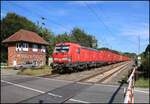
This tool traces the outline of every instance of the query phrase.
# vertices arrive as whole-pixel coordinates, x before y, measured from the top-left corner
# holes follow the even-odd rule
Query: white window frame
[[[37,44],[33,44],[32,46],[32,50],[33,52],[37,52],[38,50],[38,45]]]
[[[29,45],[28,43],[23,43],[23,51],[28,51]]]
[[[46,47],[43,45],[41,45],[41,52],[46,52]]]
[[[21,43],[16,43],[16,51],[21,51]]]

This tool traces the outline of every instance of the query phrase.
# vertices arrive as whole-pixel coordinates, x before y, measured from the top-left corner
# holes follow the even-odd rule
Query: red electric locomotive
[[[77,71],[88,68],[93,67],[98,67],[104,64],[109,64],[116,63],[118,62],[131,60],[131,59],[124,56],[119,55],[108,51],[102,51],[95,49],[82,46],[78,44],[72,43],[58,43],[60,44],[56,44],[55,49],[53,51],[53,63],[51,64],[52,68],[58,72],[62,73],[63,72],[68,72]]]
[[[80,69],[83,69],[89,67],[94,67],[102,65],[104,63],[103,56],[102,52],[99,50],[97,50],[95,49],[82,46],[78,45],[80,44],[70,43],[58,43],[60,44],[56,44],[55,49],[53,51],[53,63],[51,65],[53,69],[55,69],[60,72],[77,71]]]

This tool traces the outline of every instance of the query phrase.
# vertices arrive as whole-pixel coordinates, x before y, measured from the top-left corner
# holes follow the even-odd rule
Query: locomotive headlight
[[[68,58],[62,58],[62,60],[68,60]]]
[[[70,62],[71,61],[71,57],[68,57],[68,61]]]
[[[62,60],[64,60],[71,61],[71,57],[67,57],[69,58],[62,58]]]
[[[55,61],[59,60],[57,59],[59,58],[54,58]]]

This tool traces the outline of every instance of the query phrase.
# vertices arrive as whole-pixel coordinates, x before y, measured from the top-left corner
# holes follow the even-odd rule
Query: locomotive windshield
[[[70,46],[68,45],[59,45],[61,46],[56,46],[55,49],[54,53],[68,53]]]

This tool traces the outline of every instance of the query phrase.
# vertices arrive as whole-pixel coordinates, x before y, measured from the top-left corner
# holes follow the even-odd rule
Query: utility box
[[[50,58],[49,57],[48,62],[49,67],[50,65],[53,61],[53,60],[54,59]]]
[[[138,56],[138,61],[137,62],[139,68],[141,65],[141,56]]]

